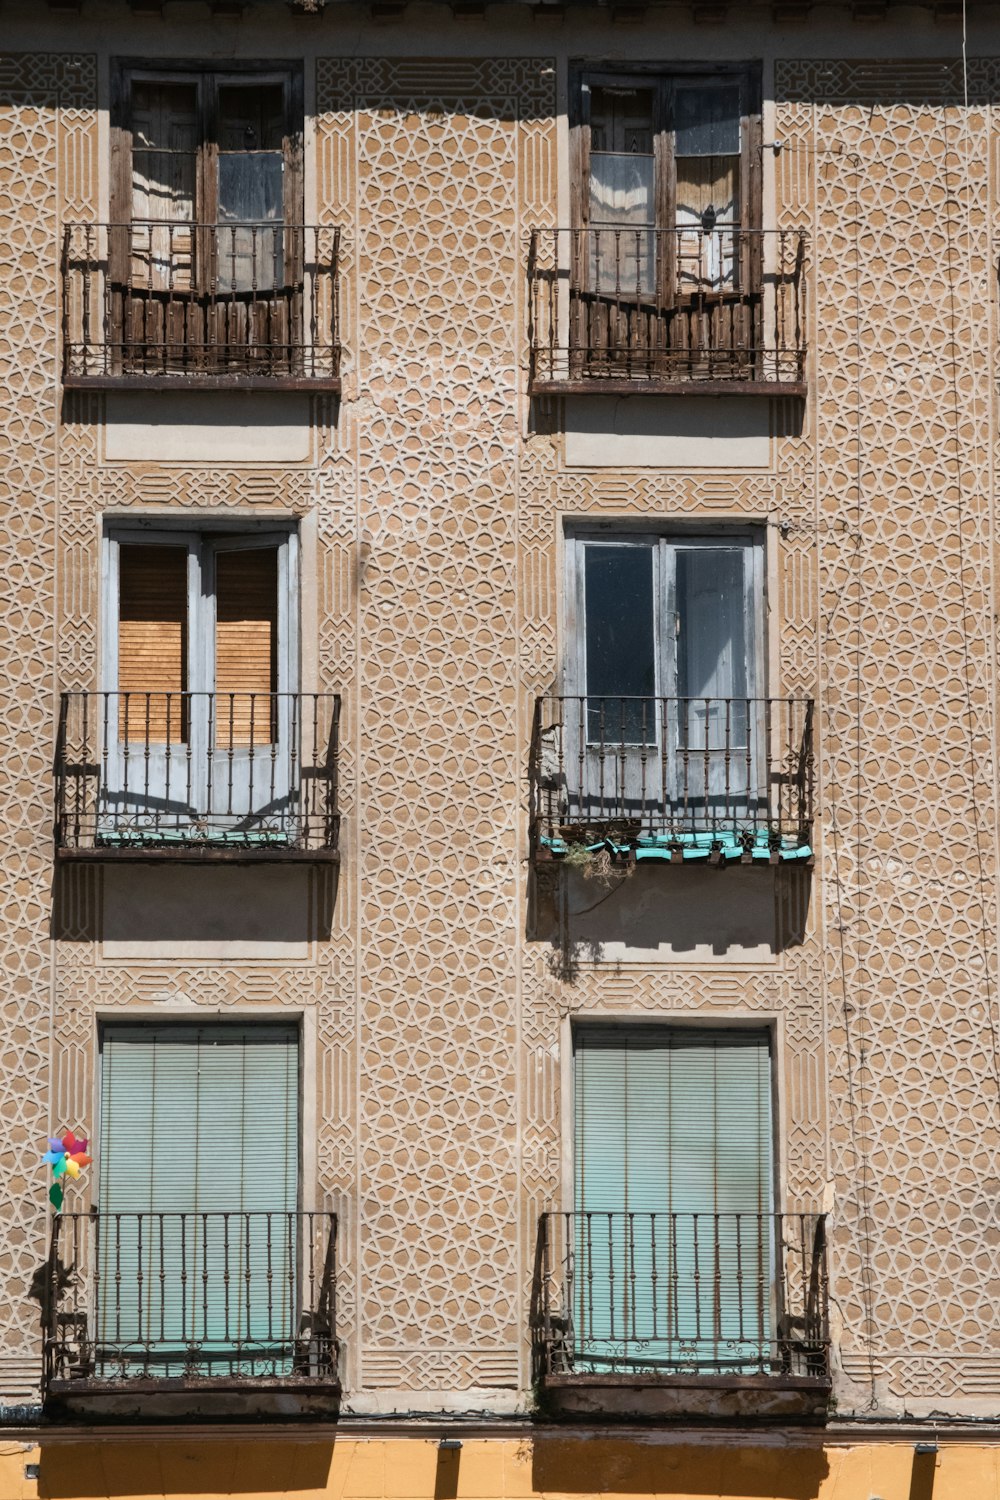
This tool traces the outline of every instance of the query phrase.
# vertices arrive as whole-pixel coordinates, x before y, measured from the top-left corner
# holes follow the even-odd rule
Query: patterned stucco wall
[[[28,1394],[37,1389],[37,1304],[29,1298],[45,1253],[45,1207],[32,1179],[36,1143],[46,1128],[49,1107],[52,974],[48,939],[51,896],[49,777],[56,622],[57,444],[57,287],[58,230],[61,216],[85,210],[93,184],[93,132],[96,99],[95,58],[63,53],[0,58],[0,261],[0,426],[3,460],[0,464],[4,583],[2,649],[3,754],[0,758],[0,809],[5,860],[0,934],[4,979],[0,1013],[0,1269],[6,1289],[0,1311],[0,1383],[5,1394]]]
[[[998,1078],[996,1023],[996,801],[991,719],[994,702],[992,538],[995,335],[993,303],[995,160],[987,101],[996,99],[997,69],[984,62],[972,69],[968,111],[956,64],[879,62],[779,65],[779,136],[789,141],[786,181],[809,205],[817,271],[815,472],[821,581],[819,626],[823,694],[822,780],[825,792],[826,977],[831,1011],[832,1129],[839,1231],[836,1288],[844,1367],[871,1400],[946,1402],[983,1398],[992,1409],[1000,1370],[995,1217]]]
[[[0,211],[6,259],[23,273],[0,281],[0,402],[15,458],[0,470],[9,565],[3,641],[11,675],[0,811],[8,829],[0,1211],[0,1395],[29,1396],[37,1373],[36,1308],[26,1292],[45,1250],[41,1193],[23,1161],[52,1120],[88,1121],[96,1013],[182,995],[190,1005],[302,1009],[316,1024],[317,1199],[342,1211],[342,1312],[350,1389],[441,1392],[526,1385],[526,1297],[537,1212],[561,1196],[559,1026],[577,1013],[769,1012],[784,1018],[788,1206],[816,1206],[834,1177],[836,1300],[848,1406],[872,1400],[968,1405],[1000,1376],[996,1251],[988,1221],[996,1180],[994,774],[991,735],[992,252],[996,159],[986,107],[997,78],[980,64],[966,117],[957,72],[947,66],[781,62],[777,65],[779,222],[811,229],[813,402],[803,432],[778,408],[770,470],[695,474],[568,469],[553,413],[526,424],[521,273],[528,227],[556,222],[555,62],[542,55],[518,59],[320,59],[316,65],[318,218],[344,227],[345,402],[313,404],[313,460],[288,469],[104,462],[101,397],[57,401],[58,222],[98,215],[95,60],[30,56],[6,61],[0,128]],[[777,892],[786,948],[760,972],[683,964],[561,964],[528,933],[524,772],[531,700],[558,676],[559,534],[563,515],[751,517],[774,528],[781,691],[820,697],[822,829],[808,915],[796,878]],[[48,768],[55,686],[95,685],[98,519],[105,509],[166,507],[315,518],[319,685],[344,692],[342,868],[335,893],[312,886],[315,906],[333,905],[332,930],[307,963],[109,963],[100,956],[101,875],[89,871],[51,884]]]

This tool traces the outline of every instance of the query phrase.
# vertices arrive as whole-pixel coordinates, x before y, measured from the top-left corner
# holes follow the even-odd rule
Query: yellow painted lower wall
[[[112,1497],[241,1498],[287,1496],[291,1500],[502,1500],[574,1500],[578,1497],[667,1497],[671,1500],[1000,1500],[1000,1446],[943,1443],[937,1455],[916,1455],[910,1442],[889,1444],[728,1446],[716,1438],[690,1444],[655,1436],[610,1439],[581,1436],[464,1439],[461,1451],[439,1451],[436,1439],[265,1440],[238,1436],[185,1440],[183,1436],[147,1441],[90,1440],[78,1443],[60,1441],[34,1449],[16,1442],[0,1443],[0,1500],[108,1500]],[[38,1480],[25,1478],[26,1465],[40,1464]]]

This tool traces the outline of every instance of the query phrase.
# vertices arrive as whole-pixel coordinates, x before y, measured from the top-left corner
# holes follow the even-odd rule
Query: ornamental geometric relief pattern
[[[1,937],[4,984],[0,1003],[2,1094],[0,1109],[0,1263],[0,1399],[36,1398],[39,1371],[38,1306],[31,1289],[46,1252],[46,1210],[26,1167],[48,1125],[51,976],[47,935],[50,893],[49,804],[50,708],[53,670],[56,507],[55,461],[56,291],[60,183],[67,199],[77,203],[87,187],[96,84],[93,57],[31,54],[0,58],[0,199],[7,246],[0,288],[0,425],[6,448],[0,483],[4,545],[3,694],[4,754],[0,763],[0,806],[6,859]]]
[[[226,509],[307,518],[321,493],[326,503],[316,542],[321,653],[316,687],[340,690],[353,674],[353,596],[342,580],[351,577],[354,530],[345,531],[338,493],[354,494],[352,472],[344,480],[329,400],[312,401],[313,458],[308,468],[227,469],[219,465],[102,463],[103,396],[67,395],[56,427],[56,274],[60,220],[97,218],[95,59],[57,58],[28,57],[0,62],[0,86],[18,108],[0,115],[0,204],[11,217],[16,276],[0,283],[2,383],[3,423],[26,456],[5,470],[5,529],[13,559],[6,576],[18,586],[6,617],[5,660],[19,662],[22,679],[5,709],[4,817],[18,810],[14,865],[8,865],[4,1090],[4,1194],[0,1217],[5,1296],[0,1323],[0,1399],[38,1398],[38,1306],[27,1291],[46,1249],[44,1198],[19,1165],[53,1122],[90,1123],[94,1104],[96,1013],[129,1006],[292,1007],[314,1019],[318,1181],[304,1184],[305,1204],[339,1209],[342,1245],[350,1243],[353,1181],[354,904],[326,872],[312,872],[303,886],[312,924],[332,913],[332,928],[305,965],[102,963],[99,958],[104,882],[101,870],[79,868],[52,878],[50,758],[57,687],[96,687],[100,519],[109,507],[211,513]],[[338,762],[344,846],[351,844],[353,757],[348,744]],[[353,1265],[346,1254],[338,1282],[340,1331],[349,1343],[354,1312]],[[56,932],[53,971],[46,973],[50,912]]]
[[[516,1076],[520,751],[516,696],[515,491],[519,346],[520,181],[544,157],[535,123],[526,142],[517,119],[552,118],[551,85],[538,61],[362,60],[319,64],[320,123],[331,151],[345,111],[355,138],[339,158],[356,162],[354,233],[358,282],[356,380],[366,419],[357,434],[361,549],[360,633],[366,647],[356,685],[359,726],[361,979],[360,1130],[363,1302],[362,1384],[377,1387],[517,1386],[524,1326],[517,1266]]]
[[[823,715],[821,781],[825,791],[827,979],[831,1010],[832,1142],[836,1183],[835,1300],[843,1327],[843,1366],[857,1400],[911,1405],[953,1401],[994,1411],[1000,1327],[996,1233],[998,1066],[996,1050],[996,787],[990,717],[995,701],[991,608],[990,512],[996,345],[992,299],[995,240],[989,200],[989,115],[974,100],[997,82],[995,65],[980,64],[970,80],[973,106],[965,115],[959,69],[940,62],[886,64],[781,63],[777,80],[779,135],[810,203],[816,265],[816,439]]]
[[[526,409],[524,283],[527,230],[557,222],[556,72],[549,58],[319,58],[316,67],[317,221],[341,226],[344,402],[312,401],[310,459],[298,465],[109,463],[102,456],[103,397],[73,395],[55,416],[58,223],[98,215],[95,61],[66,55],[0,61],[0,203],[13,232],[15,277],[0,281],[0,419],[15,456],[3,472],[8,687],[0,799],[9,849],[4,911],[0,1132],[0,1398],[29,1397],[38,1385],[37,1307],[27,1292],[45,1251],[45,1213],[21,1163],[51,1122],[90,1123],[97,1013],[183,1005],[306,1012],[316,1044],[317,1200],[341,1211],[339,1305],[349,1394],[528,1387],[527,1305],[537,1214],[564,1202],[560,1040],[566,1019],[599,1011],[618,1016],[780,1017],[785,1206],[817,1208],[831,1192],[840,1405],[995,1407],[1000,1357],[1000,1251],[995,1241],[997,1093],[995,666],[991,494],[998,462],[992,277],[1000,229],[997,65],[970,66],[968,119],[952,63],[778,62],[775,177],[779,225],[810,230],[810,401],[803,429],[787,403],[774,403],[769,464],[753,471],[588,470],[567,464],[558,403]],[[49,761],[56,686],[96,686],[99,518],[108,509],[296,516],[314,539],[317,686],[344,693],[340,767],[343,863],[338,877],[310,875],[304,900],[331,923],[297,963],[110,962],[101,952],[104,875],[92,868],[51,881]],[[815,872],[773,876],[778,955],[762,964],[606,961],[539,938],[526,915],[540,895],[528,879],[525,768],[533,699],[560,680],[561,529],[565,518],[746,519],[768,527],[776,692],[818,699],[820,818]]]

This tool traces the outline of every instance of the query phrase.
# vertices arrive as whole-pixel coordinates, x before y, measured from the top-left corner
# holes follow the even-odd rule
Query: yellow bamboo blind
[[[270,744],[275,736],[275,703],[271,695],[277,691],[277,549],[271,547],[218,552],[216,563],[216,639],[215,643],[216,743],[220,748]]]
[[[168,698],[166,694],[181,694],[187,689],[187,547],[127,544],[120,546],[118,664],[119,736],[132,742],[177,743],[186,739],[186,706],[179,697]]]

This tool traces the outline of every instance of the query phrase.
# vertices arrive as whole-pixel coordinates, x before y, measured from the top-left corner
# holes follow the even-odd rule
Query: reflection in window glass
[[[745,743],[747,728],[747,675],[748,645],[746,634],[744,570],[747,549],[679,548],[676,563],[677,655],[677,682],[686,721],[681,723],[682,742],[693,748],[721,749]]]
[[[739,85],[725,86],[679,86],[675,93],[676,225],[684,231],[678,243],[678,281],[681,289],[722,288],[733,283],[735,250],[732,227],[738,227],[741,136],[740,125],[741,106]]]
[[[608,225],[616,228],[590,235],[590,283],[597,291],[647,294],[653,290],[654,236],[649,232],[655,225],[655,182],[653,136],[653,90],[594,88],[591,95],[590,228]]]
[[[227,291],[269,291],[281,283],[284,174],[282,88],[277,85],[260,86],[227,86],[219,89],[218,244],[220,288]]]

